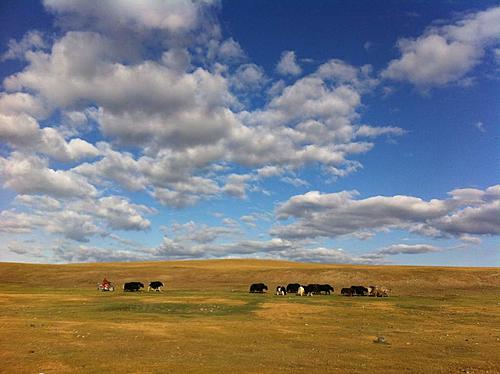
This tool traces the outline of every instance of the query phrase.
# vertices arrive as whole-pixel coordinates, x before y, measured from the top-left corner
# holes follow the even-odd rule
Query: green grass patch
[[[253,300],[241,305],[234,305],[218,303],[199,303],[195,302],[191,303],[179,303],[177,302],[173,303],[167,302],[163,303],[123,302],[114,302],[99,306],[95,312],[115,314],[117,313],[124,314],[155,314],[186,317],[195,316],[222,316],[248,314],[256,310],[260,303]]]

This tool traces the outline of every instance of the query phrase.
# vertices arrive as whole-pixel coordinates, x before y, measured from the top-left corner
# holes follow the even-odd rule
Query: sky
[[[336,263],[469,266],[500,266],[500,7],[496,1],[315,1],[117,0],[83,1],[69,0],[15,1],[0,1],[0,261],[52,263],[230,258],[253,258]]]

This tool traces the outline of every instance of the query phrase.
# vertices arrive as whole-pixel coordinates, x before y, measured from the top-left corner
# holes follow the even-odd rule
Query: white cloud
[[[166,50],[158,62],[149,60],[126,64],[121,61],[123,51],[118,50],[114,36],[85,31],[70,31],[54,43],[50,52],[37,51],[30,53],[27,68],[7,78],[4,83],[11,95],[17,95],[19,90],[30,90],[48,106],[64,112],[61,128],[54,127],[35,130],[34,121],[26,117],[26,131],[32,131],[30,148],[61,161],[75,161],[82,158],[104,156],[100,159],[76,166],[71,170],[102,186],[113,181],[130,190],[147,190],[163,204],[180,207],[196,203],[199,199],[216,195],[218,187],[211,182],[211,191],[188,192],[185,186],[194,173],[198,174],[215,162],[235,163],[253,167],[298,168],[308,163],[319,162],[332,167],[335,174],[340,175],[356,170],[347,158],[350,154],[368,151],[374,144],[353,141],[358,127],[352,123],[358,118],[357,108],[361,106],[361,94],[372,84],[368,67],[355,68],[335,59],[336,68],[354,71],[354,76],[336,80],[322,68],[323,79],[319,72],[299,80],[287,87],[262,110],[234,113],[241,105],[229,91],[237,85],[244,92],[258,89],[267,81],[261,68],[253,64],[241,65],[233,74],[193,66],[188,68],[190,56],[186,48],[174,47]],[[109,137],[113,151],[101,144],[93,145],[80,138],[68,139],[84,129],[91,122],[96,122],[103,136]],[[224,190],[242,198],[246,195],[241,185],[229,184]],[[398,128],[373,128],[371,137],[384,133],[398,134]],[[119,151],[123,146],[135,147],[135,155]],[[227,39],[228,53],[235,44]],[[17,140],[26,141],[27,136],[17,136]],[[13,138],[15,133],[9,131],[8,137]],[[69,9],[63,1],[61,9]]]
[[[334,263],[341,263],[350,264],[354,263],[361,264],[374,264],[383,263],[382,259],[377,257],[373,258],[368,256],[355,256],[341,249],[322,247],[318,247],[312,248],[295,249],[281,253],[281,257],[287,259],[300,262],[311,262]]]
[[[276,66],[276,70],[279,74],[284,75],[291,75],[293,76],[300,75],[302,71],[301,67],[298,64],[296,60],[296,56],[294,51],[283,51],[280,60]]]
[[[232,174],[227,177],[226,185],[224,185],[223,190],[227,194],[241,198],[246,198],[246,193],[247,183],[253,178],[252,175],[244,175]]]
[[[20,115],[30,116],[40,120],[47,116],[48,110],[44,104],[39,98],[27,93],[17,92],[8,94],[3,92],[0,95],[0,114],[7,116]]]
[[[246,59],[245,53],[238,42],[236,42],[233,38],[229,38],[221,43],[218,51],[218,55],[223,61],[228,62],[239,62]]]
[[[284,182],[292,185],[296,187],[305,186],[309,186],[309,182],[308,182],[305,180],[298,178],[286,177],[282,177],[280,180]]]
[[[479,238],[475,236],[473,236],[466,234],[462,234],[464,235],[460,235],[459,239],[463,242],[472,244],[477,245],[481,244],[482,240]]]
[[[161,204],[177,208],[180,208],[195,204],[202,198],[212,197],[220,192],[220,187],[212,180],[200,177],[191,177],[184,181],[175,182],[169,184],[170,188],[163,188],[159,187],[154,190],[152,194]]]
[[[4,115],[0,113],[0,139],[7,143],[13,144],[24,145],[24,144],[29,145],[38,134],[39,130],[38,123],[35,119],[26,114],[14,115]]]
[[[129,28],[139,32],[146,30],[164,30],[174,33],[187,32],[197,27],[201,19],[203,8],[206,4],[210,5],[212,2],[207,0],[203,1],[179,0],[164,1],[160,0],[143,0],[139,2],[132,0],[113,0],[94,2],[83,2],[71,0],[44,0],[44,5],[47,9],[69,21],[79,21],[82,25],[95,27],[103,31],[108,31],[113,28]]]
[[[485,133],[483,132],[487,132],[486,131],[484,127],[484,124],[483,123],[479,121],[474,124],[474,128],[475,126],[479,131]]]
[[[57,160],[64,161],[73,161],[83,158],[96,157],[99,153],[96,147],[84,140],[77,138],[71,139],[68,143],[63,137],[56,128],[48,127],[40,129],[37,121],[32,117],[26,114],[4,115],[0,112],[0,139],[4,141],[13,147],[25,151],[35,151],[49,156]]]
[[[145,231],[149,229],[151,222],[143,216],[157,213],[154,209],[142,205],[130,203],[128,199],[117,196],[110,196],[98,198],[88,197],[84,199],[65,199],[59,200],[46,196],[18,195],[15,202],[24,209],[21,211],[12,210],[1,212],[0,223],[3,228],[2,231],[12,233],[20,232],[27,233],[39,228],[48,233],[57,234],[76,241],[85,242],[94,236],[99,235],[104,237],[110,235],[110,230]]]
[[[32,231],[34,227],[30,215],[23,213],[18,213],[11,211],[3,210],[5,211],[0,211],[0,232],[17,234],[20,233],[28,233]]]
[[[404,134],[405,132],[404,130],[398,127],[392,126],[379,127],[375,127],[363,125],[356,130],[355,135],[358,137],[376,137],[382,135],[394,135],[399,136]]]
[[[91,215],[71,210],[62,211],[57,214],[52,214],[49,221],[46,222],[45,228],[48,232],[56,234],[62,234],[66,238],[81,242],[87,242],[91,236],[98,235],[105,235],[105,230],[96,225]]]
[[[244,215],[240,217],[240,221],[244,222],[246,224],[251,227],[256,227],[256,222],[257,220],[255,216],[253,215]]]
[[[142,205],[132,204],[127,200],[116,196],[109,196],[101,198],[97,201],[96,208],[97,209],[90,211],[98,217],[104,219],[112,229],[127,230],[135,230],[142,231],[150,228],[150,221],[146,219],[141,215],[145,213],[151,214],[155,211]]]
[[[376,253],[383,255],[388,255],[409,254],[417,254],[437,252],[444,250],[438,247],[426,244],[395,244],[390,246],[383,248]]]
[[[262,68],[255,64],[243,64],[245,65],[240,65],[231,78],[231,84],[236,90],[241,91],[254,91],[259,89],[266,83],[266,79],[264,71]]]
[[[241,233],[236,226],[209,226],[205,224],[198,224],[192,221],[184,224],[176,224],[172,225],[172,231],[176,234],[177,241],[188,242],[193,242],[201,244],[214,242],[218,238],[239,234]]]
[[[8,42],[8,50],[1,57],[0,61],[11,59],[24,59],[28,51],[40,49],[45,48],[47,45],[44,39],[44,36],[41,32],[34,30],[27,32],[19,42],[11,38]]]
[[[105,1],[94,4],[69,0],[44,0],[45,7],[55,15],[63,34],[49,43],[36,33],[28,34],[19,42],[11,42],[7,58],[23,58],[26,63],[22,70],[6,78],[0,98],[0,138],[6,145],[0,158],[0,175],[4,186],[18,194],[12,210],[1,212],[0,230],[13,235],[37,230],[51,238],[69,240],[51,250],[58,261],[121,260],[223,256],[259,254],[279,258],[350,262],[369,261],[332,248],[304,248],[285,239],[222,241],[240,232],[243,225],[227,217],[221,226],[211,227],[199,224],[181,229],[179,236],[168,238],[156,249],[143,248],[141,253],[105,248],[67,244],[71,241],[87,242],[98,236],[129,245],[114,231],[121,230],[147,231],[152,225],[146,216],[156,214],[155,210],[133,202],[138,192],[168,207],[180,208],[227,194],[244,199],[249,191],[267,193],[259,184],[264,178],[276,177],[295,186],[305,186],[308,182],[296,177],[296,170],[308,164],[320,164],[320,171],[331,176],[344,176],[362,167],[359,161],[350,160],[351,156],[367,152],[374,146],[372,139],[384,135],[400,136],[404,131],[396,126],[358,125],[363,108],[362,97],[378,84],[369,65],[357,67],[335,59],[322,64],[315,72],[295,80],[302,72],[294,52],[285,50],[276,69],[288,79],[273,82],[267,77],[263,68],[250,62],[238,42],[231,38],[223,40],[219,26],[211,17],[219,2],[179,0]],[[251,227],[260,216],[247,214],[239,219]],[[249,95],[265,99],[262,105],[250,102]],[[370,229],[352,233],[364,237],[371,235]],[[446,223],[452,231],[457,224],[452,220]],[[239,166],[251,168],[243,175]],[[129,198],[117,195],[131,191]]]
[[[344,191],[336,193],[324,194],[314,191],[292,197],[276,209],[277,218],[283,220],[295,217],[295,222],[276,226],[271,231],[272,235],[288,239],[326,237],[332,238],[344,235],[358,235],[364,233],[399,229],[434,237],[453,237],[462,238],[466,235],[498,235],[500,231],[500,199],[498,193],[499,186],[492,186],[484,191],[456,190],[449,193],[453,198],[442,200],[434,199],[427,201],[411,196],[376,196],[363,199],[356,199],[357,191]],[[471,195],[476,198],[471,200]]]
[[[268,165],[261,168],[257,169],[257,174],[258,176],[263,178],[267,178],[275,176],[278,176],[284,173],[284,172],[283,168],[276,166],[272,166]]]
[[[390,62],[388,66],[382,73],[382,77],[397,80],[408,81],[419,87],[439,86],[458,81],[473,69],[482,59],[487,48],[500,41],[500,7],[494,7],[487,10],[469,14],[452,24],[428,28],[423,35],[415,39],[400,39],[397,44],[402,56]]]
[[[58,200],[48,196],[30,195],[17,195],[15,199],[16,203],[30,207],[35,208],[38,210],[47,211],[56,211],[61,208],[61,204]]]
[[[500,199],[498,200],[482,204],[476,207],[467,207],[461,210],[455,211],[448,215],[441,218],[435,225],[439,230],[455,235],[471,234],[474,235],[496,235],[500,234]]]
[[[373,71],[372,65],[364,65],[360,67],[356,67],[348,64],[341,60],[337,59],[332,59],[319,66],[315,74],[318,77],[326,81],[332,81],[338,84],[349,84],[361,91],[369,90],[377,85],[379,81],[371,76]]]
[[[191,56],[188,51],[184,48],[172,48],[162,54],[162,58],[161,60],[163,64],[174,71],[181,73],[186,71],[190,66],[191,60]]]
[[[162,243],[154,250],[154,254],[157,258],[172,259],[219,258],[230,257],[253,257],[283,259],[296,261],[317,262],[346,263],[382,263],[382,256],[355,256],[341,249],[328,248],[324,247],[305,247],[298,243],[277,238],[266,240],[244,240],[222,243],[216,243],[212,241],[200,243],[188,240],[181,234],[173,237],[164,237]],[[193,222],[181,226],[196,226]]]
[[[152,260],[152,255],[145,250],[139,252],[137,251],[129,251],[112,247],[106,248],[102,248],[83,244],[76,246],[72,244],[64,243],[52,248],[52,261],[71,263],[74,262],[78,263],[83,262],[119,262],[142,261]]]
[[[97,190],[83,177],[71,171],[49,169],[47,160],[34,156],[13,152],[9,158],[4,158],[0,157],[0,174],[4,182],[4,187],[12,189],[18,193],[23,194],[44,194],[55,197],[87,197],[97,195]]]

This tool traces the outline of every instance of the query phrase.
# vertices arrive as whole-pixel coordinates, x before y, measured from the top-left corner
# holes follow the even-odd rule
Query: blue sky
[[[500,8],[494,1],[418,2],[253,1],[123,0],[98,1],[45,0],[20,2],[8,1],[0,4],[0,73],[2,82],[0,101],[0,260],[45,263],[251,257],[339,263],[500,266],[500,129]]]

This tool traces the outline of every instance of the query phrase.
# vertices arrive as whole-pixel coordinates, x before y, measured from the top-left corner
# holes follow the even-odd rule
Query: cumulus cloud
[[[97,196],[97,189],[83,177],[69,170],[55,170],[50,168],[46,159],[28,155],[17,152],[13,152],[9,158],[4,158],[0,157],[0,174],[3,180],[5,188],[9,188],[21,194],[44,194],[54,197],[82,197]]]
[[[177,208],[182,208],[197,203],[202,198],[210,197],[215,195],[220,192],[220,187],[212,180],[199,177],[192,177],[189,181],[173,183],[171,187],[173,189],[167,188],[155,188],[152,194],[161,204]]]
[[[32,50],[42,49],[46,47],[47,44],[42,33],[36,30],[32,30],[27,32],[19,42],[14,39],[10,39],[8,43],[8,50],[1,56],[0,60],[19,59],[24,59],[27,53]]]
[[[241,233],[237,226],[209,226],[205,224],[198,224],[192,221],[182,224],[173,224],[171,228],[175,234],[178,241],[180,237],[183,242],[208,243],[214,242],[218,238],[239,234]]]
[[[229,38],[221,43],[218,50],[218,55],[223,61],[228,62],[238,62],[244,60],[246,57],[245,53],[241,47],[239,43],[232,38]]]
[[[241,91],[252,91],[260,89],[264,85],[266,81],[264,70],[256,64],[244,64],[239,66],[234,74],[231,79],[231,84],[236,90]]]
[[[92,237],[97,235],[103,237],[110,235],[112,230],[145,231],[149,229],[151,222],[143,216],[155,214],[155,210],[146,206],[132,203],[127,199],[117,196],[111,196],[96,198],[88,197],[84,199],[66,199],[62,200],[42,195],[18,195],[15,202],[23,209],[4,211],[0,213],[0,224],[4,232],[15,233],[23,232],[24,233],[31,232],[36,229],[41,229],[48,233],[61,235],[66,238],[81,242],[87,242]]]
[[[19,127],[5,126],[3,137],[20,149],[30,148],[61,161],[76,161],[82,158],[102,158],[75,166],[72,171],[86,177],[93,183],[117,182],[126,189],[137,191],[146,189],[163,204],[180,207],[196,203],[199,199],[225,192],[241,197],[246,196],[240,185],[232,183],[221,189],[201,175],[204,187],[196,190],[188,186],[194,175],[215,162],[229,162],[253,167],[298,168],[306,164],[318,162],[332,167],[322,169],[338,176],[354,171],[349,155],[367,152],[374,144],[355,140],[363,136],[372,138],[384,134],[400,135],[403,131],[394,126],[377,128],[366,125],[360,129],[353,123],[359,116],[357,110],[361,104],[361,95],[371,84],[370,69],[353,67],[338,60],[331,61],[316,72],[287,86],[262,109],[237,112],[240,104],[230,90],[257,90],[266,80],[263,69],[253,64],[240,65],[233,73],[197,67],[188,68],[190,56],[185,48],[173,47],[162,54],[161,61],[144,60],[133,64],[125,63],[111,36],[89,31],[69,31],[54,43],[50,52],[36,51],[29,55],[27,68],[7,78],[4,83],[11,96],[25,90],[36,93],[37,99],[42,98],[45,106],[63,111],[65,123],[59,128],[51,127],[39,128],[34,118],[23,113]],[[112,140],[114,149],[101,143],[95,145],[82,138],[70,138],[90,121],[94,121],[102,134]],[[62,2],[60,10],[87,13],[86,7]],[[228,55],[237,49],[234,40],[229,39],[221,44]],[[119,150],[124,146],[136,148],[140,151],[133,154]],[[59,5],[50,3],[57,10]],[[352,71],[351,76],[343,71]]]
[[[345,263],[362,263],[366,264],[383,263],[383,259],[380,255],[374,256],[357,256],[341,249],[322,247],[308,247],[296,242],[275,238],[268,240],[244,240],[222,243],[207,242],[202,243],[198,242],[186,241],[185,238],[175,237],[164,237],[162,242],[153,252],[155,257],[166,259],[184,259],[238,257],[259,256],[259,257],[291,260],[295,261],[316,262]]]
[[[315,75],[327,81],[333,81],[339,84],[345,84],[347,83],[361,90],[367,90],[375,86],[379,83],[377,79],[372,76],[373,69],[371,65],[364,65],[360,67],[356,67],[348,64],[341,60],[337,59],[332,59],[321,65],[320,65]]]
[[[486,10],[469,14],[453,23],[446,25],[429,27],[423,35],[415,39],[400,39],[397,45],[401,54],[399,58],[391,61],[388,66],[382,73],[382,77],[395,80],[408,81],[419,87],[439,86],[458,81],[471,71],[483,59],[486,49],[500,41],[500,7],[494,7]]]
[[[278,176],[284,173],[284,172],[283,168],[276,166],[272,166],[268,165],[258,169],[257,172],[258,176],[261,177],[267,178],[269,177]]]
[[[43,0],[44,6],[50,11],[61,17],[64,25],[68,26],[74,21],[81,27],[88,27],[92,26],[102,31],[109,31],[113,28],[128,28],[140,32],[146,30],[164,30],[175,33],[187,32],[197,27],[201,19],[203,7],[213,2],[208,0],[201,1],[185,0],[164,1],[160,0],[144,0],[139,3],[132,0],[113,0],[94,2],[82,2],[71,0]]]
[[[131,204],[128,200],[115,196],[102,197],[97,202],[94,214],[98,217],[103,219],[107,222],[108,226],[114,229],[125,230],[136,230],[140,231],[149,229],[150,225],[150,221],[144,218],[141,214],[152,214],[156,211],[143,205]]]
[[[83,158],[96,157],[99,153],[95,146],[80,138],[74,138],[67,141],[56,128],[50,127],[40,128],[37,121],[32,117],[26,114],[5,115],[0,112],[0,139],[15,149],[34,151],[47,155],[59,161],[74,161]]]
[[[498,193],[499,186],[492,186],[485,190],[467,189],[454,190],[449,193],[452,198],[443,200],[435,199],[427,201],[411,196],[376,196],[357,200],[358,193],[354,191],[344,191],[336,193],[324,194],[314,191],[295,196],[279,206],[276,211],[277,218],[283,220],[294,218],[295,221],[285,225],[277,225],[270,231],[273,235],[287,239],[298,239],[322,237],[332,238],[344,235],[359,235],[366,232],[400,229],[434,237],[455,237],[460,238],[464,235],[497,235],[500,231],[500,199]]]
[[[246,190],[248,181],[252,179],[252,175],[244,175],[232,174],[228,176],[227,181],[223,189],[223,191],[230,195],[242,198],[246,198]]]
[[[48,109],[41,99],[30,94],[21,92],[8,93],[0,92],[0,113],[5,116],[25,115],[37,119],[44,119],[48,113]]]
[[[298,64],[296,60],[296,56],[294,51],[284,51],[281,55],[280,61],[278,63],[276,67],[277,72],[282,75],[291,75],[293,76],[300,75],[302,71],[301,67]]]
[[[22,213],[18,213],[11,211],[4,210],[0,212],[0,232],[7,233],[27,233],[31,232],[34,227],[30,215]]]
[[[304,165],[319,165],[321,172],[331,177],[345,176],[363,166],[351,157],[371,151],[378,136],[403,136],[404,130],[396,126],[360,124],[363,96],[370,93],[379,82],[370,65],[354,66],[337,59],[329,60],[304,77],[294,51],[284,51],[275,70],[288,78],[274,82],[261,67],[251,62],[236,39],[222,37],[220,25],[212,18],[220,2],[204,0],[145,1],[113,0],[89,3],[69,0],[44,0],[44,7],[54,15],[62,33],[50,40],[37,32],[29,32],[19,41],[10,41],[4,58],[22,58],[25,64],[21,70],[5,78],[0,96],[0,139],[4,145],[0,159],[0,175],[3,187],[17,193],[13,209],[0,212],[0,231],[15,235],[39,230],[48,236],[68,241],[52,251],[59,261],[118,260],[199,257],[261,254],[278,258],[319,259],[344,262],[368,261],[329,247],[305,248],[286,239],[276,238],[265,241],[243,240],[231,243],[221,242],[245,227],[227,217],[221,226],[212,227],[200,225],[178,229],[186,238],[166,237],[158,248],[144,249],[143,254],[88,246],[71,246],[71,241],[87,242],[96,237],[109,238],[122,244],[116,231],[147,231],[153,226],[147,216],[157,213],[154,209],[133,202],[138,194],[170,208],[181,208],[226,194],[245,199],[249,191],[266,193],[259,184],[266,178],[276,177],[296,187],[306,186],[308,182],[296,176]],[[458,222],[480,219],[491,222],[490,212],[467,212],[442,223],[448,232],[463,231]],[[239,219],[248,226],[255,225],[259,216],[246,214]],[[479,202],[494,198],[470,192]],[[354,231],[353,235],[366,237],[370,231]],[[431,230],[427,225],[419,230]]]
[[[240,217],[240,221],[244,222],[246,224],[251,227],[256,227],[256,222],[257,220],[255,216],[253,215],[245,215]]]

